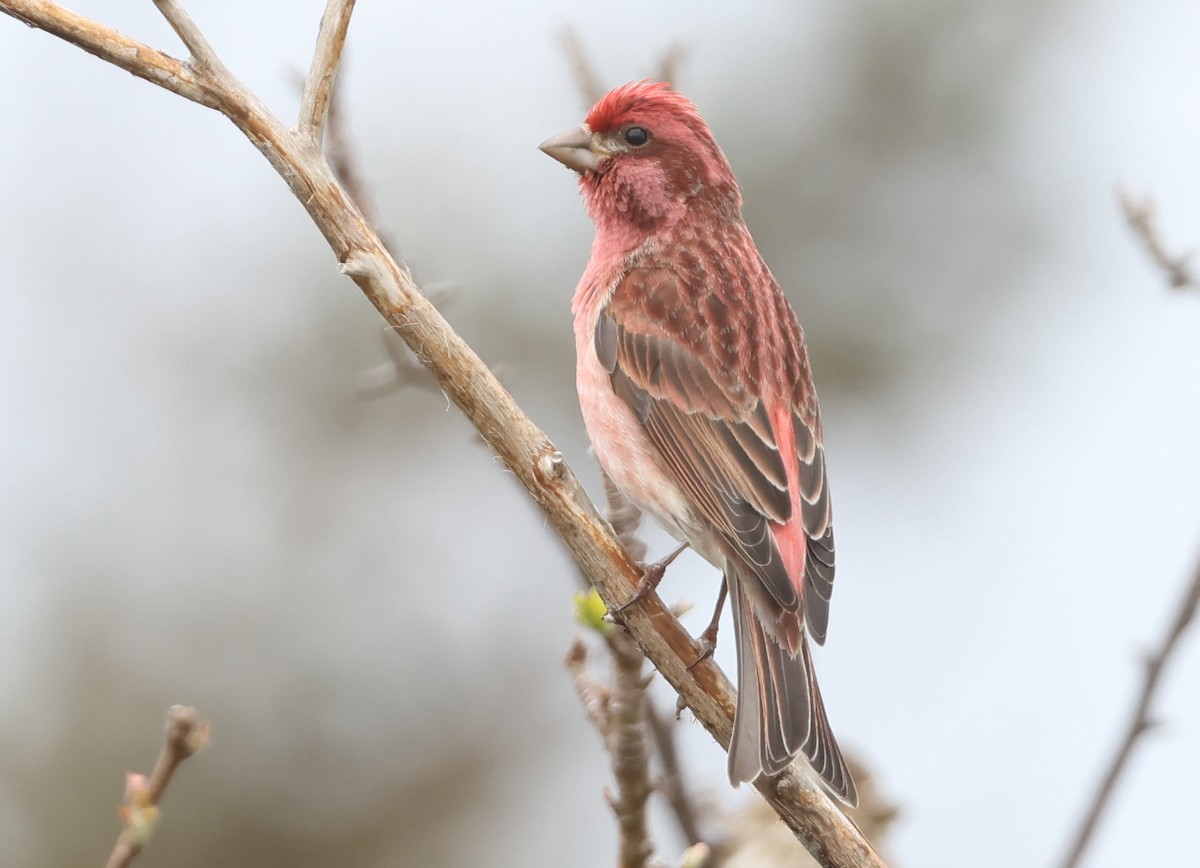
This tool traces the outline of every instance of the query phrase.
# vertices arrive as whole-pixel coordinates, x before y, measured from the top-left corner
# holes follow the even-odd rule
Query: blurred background
[[[829,640],[817,661],[834,728],[901,811],[885,847],[898,866],[1046,866],[1060,856],[1140,685],[1139,656],[1163,630],[1200,546],[1200,302],[1171,292],[1124,225],[1113,196],[1118,182],[1154,195],[1169,248],[1200,245],[1200,6],[1191,1],[767,3],[516,3],[359,3],[341,81],[342,102],[381,225],[450,319],[601,496],[574,395],[569,301],[592,236],[570,174],[534,149],[543,138],[579,122],[585,111],[558,42],[562,26],[576,27],[607,85],[647,76],[672,44],[688,49],[676,82],[704,111],[745,189],[747,222],[806,325],[823,406],[838,533],[839,577]],[[191,703],[215,723],[212,748],[181,770],[145,866],[607,866],[615,859],[608,761],[560,662],[572,636],[573,567],[539,514],[442,394],[415,387],[366,401],[354,391],[362,372],[386,361],[382,325],[277,176],[227,121],[7,18],[0,19],[0,705],[0,849],[8,866],[97,865],[111,849],[125,770],[150,770],[168,704]],[[1090,866],[1195,865],[1200,764],[1200,637],[1191,636],[1168,673],[1155,715],[1164,724],[1143,742],[1093,849]],[[323,2],[190,3],[192,14],[229,65],[279,113],[292,118]],[[686,714],[679,731],[690,781],[713,818],[752,798],[726,784],[723,753]],[[179,44],[150,3],[80,0],[71,7],[175,54]],[[689,624],[701,629],[719,583],[715,571],[691,555],[670,571],[660,594],[697,604]],[[678,855],[672,826],[656,814],[660,854]]]

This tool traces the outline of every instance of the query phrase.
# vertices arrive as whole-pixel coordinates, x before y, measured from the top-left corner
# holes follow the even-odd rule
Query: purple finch
[[[824,643],[834,574],[834,550],[820,415],[801,328],[782,290],[763,261],[741,216],[742,196],[726,158],[694,105],[663,83],[638,82],[616,88],[597,102],[582,125],[543,142],[540,149],[577,172],[583,199],[596,229],[590,260],[574,295],[578,393],[586,426],[598,460],[617,488],[675,536],[723,571],[733,608],[739,689],[729,754],[729,776],[734,785],[784,769],[801,752],[832,793],[853,805],[856,788],[831,730],[815,676],[807,636]]]

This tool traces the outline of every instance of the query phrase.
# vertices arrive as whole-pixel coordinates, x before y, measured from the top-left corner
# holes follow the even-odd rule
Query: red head
[[[727,161],[694,104],[662,83],[643,81],[619,86],[600,99],[588,114],[584,125],[543,142],[540,149],[578,172],[588,210],[600,231],[615,230],[634,244],[681,219],[691,207],[717,208],[724,216],[737,216],[742,200]]]

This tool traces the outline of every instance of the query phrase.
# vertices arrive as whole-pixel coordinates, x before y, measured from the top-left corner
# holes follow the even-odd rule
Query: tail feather
[[[802,634],[795,657],[770,636],[755,613],[754,604],[743,583],[748,580],[728,572],[737,651],[739,691],[729,755],[729,773],[732,783],[749,782],[764,773],[772,776],[787,767],[798,754],[802,754],[836,797],[852,806],[858,802],[856,788],[828,721],[806,638]]]

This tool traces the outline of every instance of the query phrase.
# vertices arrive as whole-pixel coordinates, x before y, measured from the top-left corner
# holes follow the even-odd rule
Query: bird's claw
[[[642,565],[642,575],[632,594],[624,603],[612,610],[611,614],[618,617],[635,604],[652,594],[661,582],[667,568],[689,545],[684,543],[658,562],[647,565]]]
[[[661,561],[650,565],[643,566],[641,579],[628,599],[619,606],[612,610],[611,614],[618,617],[635,604],[643,600],[654,592],[665,574],[666,563]]]
[[[687,665],[687,669],[690,671],[703,662],[713,656],[716,646],[716,637],[717,631],[714,624],[709,626],[699,637],[697,641],[701,651],[694,661]]]
[[[714,612],[709,624],[700,635],[697,640],[701,650],[699,656],[687,667],[689,671],[705,660],[713,656],[715,650],[721,613],[728,593],[728,583],[723,581]]]

